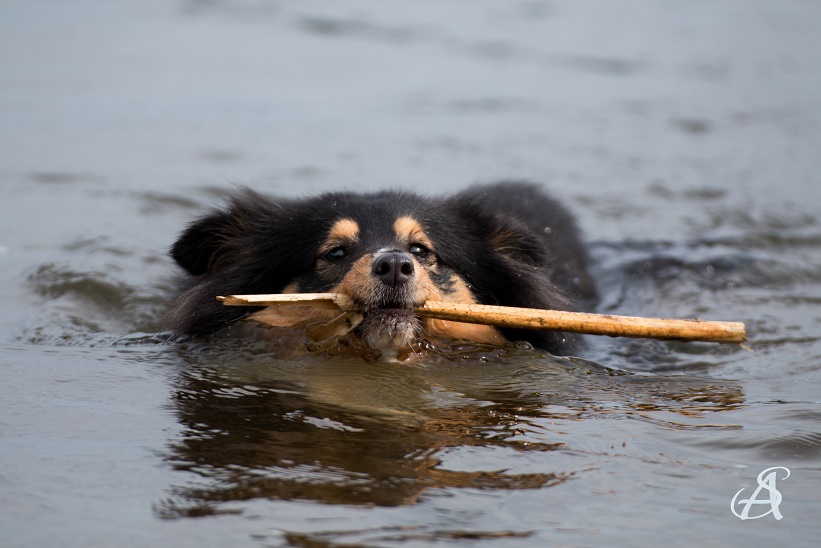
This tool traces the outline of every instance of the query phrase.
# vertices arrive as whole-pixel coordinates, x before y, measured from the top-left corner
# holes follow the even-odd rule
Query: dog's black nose
[[[414,273],[414,264],[412,258],[407,254],[396,252],[390,252],[380,256],[373,262],[373,274],[383,283],[391,287],[398,287],[408,282],[412,277]]]

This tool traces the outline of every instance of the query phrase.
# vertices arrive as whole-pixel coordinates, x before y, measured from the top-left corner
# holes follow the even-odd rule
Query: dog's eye
[[[415,243],[410,245],[409,252],[414,255],[421,258],[427,258],[430,254],[430,250],[422,244]]]
[[[324,259],[331,261],[336,261],[342,259],[347,253],[346,249],[341,246],[337,246],[324,254]]]

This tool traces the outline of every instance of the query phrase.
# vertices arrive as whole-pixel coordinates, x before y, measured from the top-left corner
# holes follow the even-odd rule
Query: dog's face
[[[458,269],[443,260],[439,247],[457,247],[444,233],[453,231],[454,219],[442,214],[440,205],[415,195],[396,193],[383,193],[375,195],[339,194],[291,204],[285,202],[273,203],[251,194],[234,199],[230,210],[218,212],[192,225],[175,244],[172,254],[179,264],[200,278],[200,282],[179,298],[180,306],[188,308],[193,299],[203,299],[202,305],[211,309],[201,314],[212,317],[217,312],[208,300],[219,294],[242,293],[302,293],[333,292],[349,296],[362,308],[363,320],[354,331],[376,350],[405,349],[421,335],[500,343],[505,339],[492,327],[418,318],[412,309],[429,300],[469,303],[477,302],[465,278]],[[299,323],[300,318],[287,308],[274,307],[261,311],[251,311],[249,318],[268,325],[285,326]],[[218,311],[230,323],[230,311]],[[201,295],[208,290],[214,295]]]
[[[374,349],[405,348],[422,333],[446,335],[443,322],[421,322],[412,309],[429,301],[476,302],[465,281],[455,270],[442,262],[437,254],[437,245],[419,218],[408,212],[392,212],[380,206],[378,210],[366,211],[355,216],[344,216],[333,221],[316,249],[313,267],[293,280],[283,289],[282,293],[329,292],[347,295],[362,307],[364,319],[356,329]],[[497,339],[492,329],[474,325],[474,337]]]

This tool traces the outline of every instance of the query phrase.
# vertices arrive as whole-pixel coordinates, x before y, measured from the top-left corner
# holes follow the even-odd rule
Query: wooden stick
[[[634,317],[560,311],[438,302],[429,302],[415,310],[420,316],[516,328],[553,330],[598,335],[641,338],[649,338],[730,343],[741,343],[747,340],[744,323]]]
[[[491,325],[513,328],[562,331],[607,336],[729,343],[742,343],[747,340],[745,325],[739,322],[728,322],[634,317],[485,305],[429,301],[413,311],[419,316],[460,322]],[[242,306],[310,305],[325,308],[336,308],[346,311],[356,311],[356,306],[352,299],[344,295],[328,293],[310,294],[236,295],[216,297],[226,305]]]
[[[225,306],[267,306],[308,305],[314,308],[349,311],[353,311],[357,308],[355,302],[348,296],[336,293],[298,293],[296,294],[264,294],[217,296],[217,300],[222,301]]]

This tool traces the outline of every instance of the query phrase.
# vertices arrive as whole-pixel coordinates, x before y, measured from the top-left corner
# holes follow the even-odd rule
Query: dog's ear
[[[253,221],[260,213],[264,199],[256,193],[246,189],[230,198],[225,209],[214,211],[191,224],[180,236],[171,248],[171,256],[179,265],[192,275],[201,275],[211,272],[217,268],[220,258],[229,253],[231,249],[236,248],[236,244],[250,233]]]
[[[521,223],[513,219],[502,216],[494,216],[484,226],[486,230],[483,235],[488,246],[502,255],[531,266],[540,266],[545,265],[548,259],[548,254],[544,242],[535,234]]]
[[[207,273],[213,264],[213,260],[219,253],[221,247],[225,245],[235,232],[236,228],[228,212],[215,212],[192,223],[181,235],[171,248],[171,257],[183,268],[192,275],[201,275]]]
[[[445,207],[451,217],[460,221],[456,224],[469,232],[468,238],[480,245],[485,250],[493,250],[503,257],[528,266],[545,266],[549,259],[548,252],[543,239],[514,217],[493,211],[492,204],[484,203],[488,200],[477,199],[471,191],[456,195],[445,201]]]

